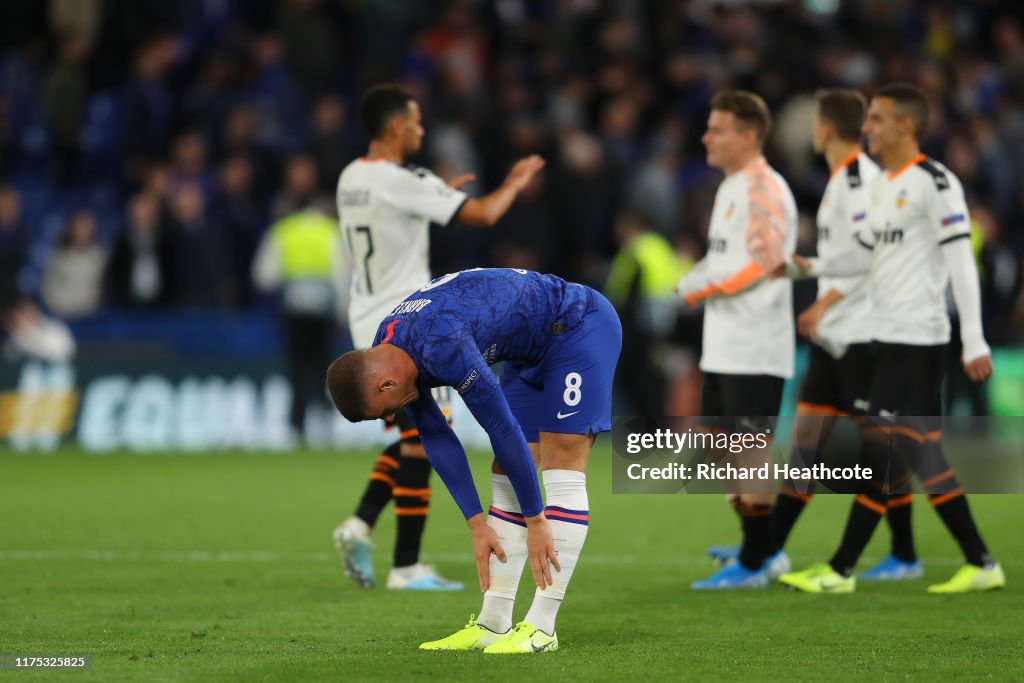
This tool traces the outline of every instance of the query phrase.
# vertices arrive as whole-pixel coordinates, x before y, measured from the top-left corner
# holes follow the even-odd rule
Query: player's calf
[[[492,503],[489,509],[487,523],[495,532],[506,554],[506,561],[502,562],[492,553],[489,563],[490,586],[486,592],[478,622],[493,632],[507,633],[512,625],[514,602],[527,554],[527,528],[520,506],[508,476],[492,473]]]

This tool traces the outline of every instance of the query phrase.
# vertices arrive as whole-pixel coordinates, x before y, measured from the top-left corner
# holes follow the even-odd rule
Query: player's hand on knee
[[[526,518],[527,526],[527,549],[536,585],[543,590],[554,583],[550,566],[554,566],[555,571],[561,571],[555,547],[554,539],[550,524],[544,516],[542,514]]]
[[[471,532],[474,556],[476,561],[479,580],[482,593],[489,589],[490,578],[489,567],[490,557],[493,552],[500,562],[506,562],[507,557],[494,530],[484,522],[483,514],[478,514],[467,520]]]

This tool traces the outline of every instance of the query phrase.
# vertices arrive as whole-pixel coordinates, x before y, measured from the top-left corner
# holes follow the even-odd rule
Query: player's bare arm
[[[818,299],[798,316],[797,322],[798,332],[802,335],[812,340],[816,339],[818,327],[822,319],[829,308],[839,302],[843,298],[843,294],[836,289],[832,289],[822,297]]]
[[[520,192],[528,185],[535,175],[545,164],[544,159],[538,155],[532,155],[517,161],[510,170],[501,186],[493,192],[479,199],[470,199],[465,202],[457,214],[459,220],[470,225],[481,227],[488,227],[494,225],[508,210]],[[460,176],[457,181],[467,176]]]
[[[475,181],[478,177],[474,174],[470,173],[471,174],[463,174],[452,179],[447,183],[449,187],[460,190],[465,186]]]

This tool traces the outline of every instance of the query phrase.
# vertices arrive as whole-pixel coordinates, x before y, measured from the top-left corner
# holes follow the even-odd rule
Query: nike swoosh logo
[[[541,652],[547,649],[552,645],[553,641],[549,641],[541,647],[537,647],[531,640],[531,647],[534,652]]]
[[[564,414],[560,411],[556,414],[556,418],[560,420],[571,416],[576,414],[580,412],[581,411],[576,411]]]

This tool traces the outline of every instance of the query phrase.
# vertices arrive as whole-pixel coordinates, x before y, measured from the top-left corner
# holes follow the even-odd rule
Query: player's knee
[[[530,442],[528,445],[535,467],[539,468],[541,463],[540,444],[536,442]],[[491,472],[495,474],[503,475],[505,473],[499,462],[496,459],[492,461]]]
[[[774,494],[771,492],[759,492],[755,493],[742,493],[737,496],[740,505],[771,505],[774,500]]]
[[[811,415],[799,415],[794,422],[793,439],[794,446],[802,453],[809,454],[815,453],[820,447],[828,433],[828,426],[825,421],[833,418]]]
[[[405,457],[420,457],[424,458],[428,457],[418,434],[414,436],[402,437],[400,444],[400,454]]]
[[[590,451],[595,441],[595,436],[591,434],[562,434],[543,431],[540,435],[540,462],[543,470],[556,469],[564,469],[581,471],[585,470]]]

